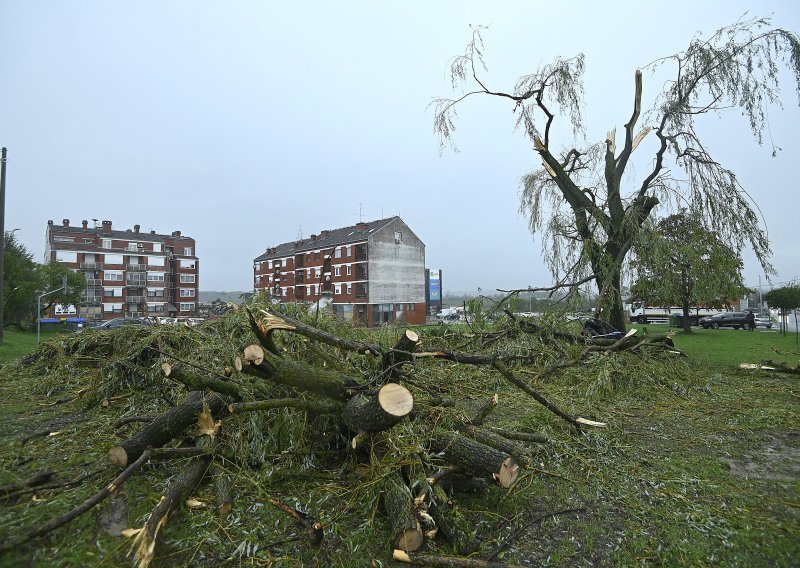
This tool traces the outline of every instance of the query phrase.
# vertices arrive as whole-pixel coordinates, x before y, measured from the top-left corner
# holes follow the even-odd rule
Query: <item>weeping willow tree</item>
[[[756,206],[737,179],[735,173],[714,159],[704,145],[696,127],[699,117],[737,106],[748,119],[756,143],[761,144],[768,105],[780,106],[779,70],[786,65],[794,74],[797,92],[800,96],[800,41],[794,32],[770,27],[769,19],[750,19],[722,28],[706,40],[696,36],[685,50],[643,66],[644,71],[668,71],[673,75],[647,111],[642,110],[642,69],[634,73],[632,111],[618,147],[616,129],[611,129],[603,141],[578,147],[577,140],[583,140],[583,75],[586,63],[583,54],[542,66],[533,74],[521,76],[511,91],[490,90],[481,75],[486,71],[483,54],[482,28],[475,28],[464,54],[452,59],[450,69],[453,88],[466,91],[458,98],[436,98],[431,102],[435,112],[434,129],[442,147],[452,145],[457,109],[466,99],[483,95],[509,102],[516,114],[516,125],[531,141],[543,167],[521,178],[520,210],[528,219],[531,232],[542,234],[543,254],[558,285],[579,285],[594,280],[599,292],[600,317],[622,330],[625,326],[621,297],[621,281],[627,258],[648,218],[683,207],[697,213],[703,225],[737,250],[750,246],[767,274],[772,273],[769,242],[759,220]],[[628,172],[633,153],[650,133],[652,158],[641,177]],[[551,136],[557,120],[569,120],[572,139],[557,146]]]

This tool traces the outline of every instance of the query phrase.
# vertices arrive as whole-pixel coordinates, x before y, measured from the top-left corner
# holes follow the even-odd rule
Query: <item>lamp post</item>
[[[37,297],[37,313],[36,311],[37,319],[37,346],[40,342],[41,315],[41,299],[48,296],[63,290],[65,293],[67,290],[67,279],[65,275],[63,279],[62,287],[42,294]]]

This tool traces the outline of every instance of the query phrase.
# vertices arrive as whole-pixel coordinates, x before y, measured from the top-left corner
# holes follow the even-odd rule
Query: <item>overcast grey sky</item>
[[[271,245],[357,222],[399,214],[426,244],[427,266],[443,269],[445,291],[548,285],[551,281],[525,220],[517,211],[520,176],[540,166],[528,140],[514,129],[510,105],[487,97],[467,101],[459,110],[456,138],[460,151],[439,153],[427,105],[431,97],[451,95],[446,63],[470,40],[470,23],[491,26],[485,35],[489,88],[511,90],[517,77],[557,57],[586,53],[585,93],[588,142],[602,140],[609,128],[621,128],[631,113],[634,69],[686,47],[694,32],[710,33],[750,10],[753,15],[772,15],[774,25],[800,32],[800,3],[795,1],[551,2],[375,2],[159,1],[117,2],[94,0],[59,2],[0,0],[0,145],[8,147],[6,221],[39,260],[43,257],[46,220],[110,219],[121,230],[137,225],[166,234],[178,229],[197,240],[202,290],[244,290],[252,288],[252,259]],[[702,119],[712,155],[735,170],[767,218],[779,283],[800,276],[797,225],[800,215],[796,165],[800,156],[800,113],[790,75],[783,88],[784,109],[770,108],[770,137],[783,150],[773,159],[770,146],[758,147],[737,111]],[[745,253],[747,283],[756,285],[761,270],[751,254]],[[649,107],[660,86],[645,75],[644,104]]]

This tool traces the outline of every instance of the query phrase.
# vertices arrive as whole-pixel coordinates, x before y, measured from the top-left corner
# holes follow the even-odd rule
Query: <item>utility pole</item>
[[[5,232],[4,226],[5,208],[5,189],[7,152],[7,148],[3,147],[1,151],[0,160],[0,344],[2,344],[4,339],[4,321],[3,317],[4,307],[4,262]]]

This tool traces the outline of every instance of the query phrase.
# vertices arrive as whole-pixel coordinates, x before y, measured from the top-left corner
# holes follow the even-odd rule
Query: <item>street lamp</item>
[[[40,342],[41,315],[41,299],[45,297],[61,291],[67,292],[67,278],[65,275],[63,279],[62,287],[42,294],[37,297],[37,313],[36,311],[37,319],[37,346]]]

